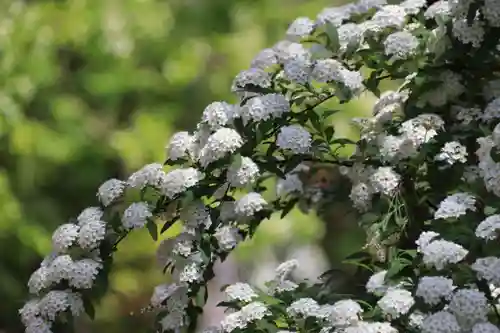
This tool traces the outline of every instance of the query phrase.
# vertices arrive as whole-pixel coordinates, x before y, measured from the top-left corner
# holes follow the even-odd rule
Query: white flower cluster
[[[111,179],[103,183],[97,190],[99,205],[84,209],[75,221],[58,226],[52,237],[53,255],[47,257],[29,279],[28,288],[33,297],[19,311],[27,332],[49,333],[61,317],[79,315],[84,312],[84,299],[100,275],[108,274],[110,257],[126,234],[147,226],[154,239],[157,221],[182,222],[179,235],[162,240],[157,251],[157,263],[171,274],[171,283],[156,286],[150,301],[151,310],[162,314],[157,323],[162,331],[182,331],[192,320],[192,305],[199,307],[197,291],[204,289],[209,271],[217,259],[226,257],[272,210],[306,196],[315,205],[329,194],[303,183],[303,161],[324,162],[341,166],[337,170],[351,182],[349,198],[363,216],[359,219],[379,247],[390,246],[388,257],[365,283],[365,290],[375,299],[373,304],[358,303],[355,297],[326,302],[329,295],[317,295],[317,290],[293,279],[298,260],[283,262],[262,290],[241,282],[229,286],[223,291],[232,308],[220,325],[209,330],[220,333],[286,329],[309,332],[309,322],[322,333],[394,333],[406,331],[429,333],[500,333],[498,318],[489,314],[500,307],[496,298],[500,284],[500,259],[494,245],[500,230],[497,198],[500,194],[500,80],[498,76],[500,4],[493,0],[441,0],[429,5],[425,0],[404,0],[398,6],[383,0],[360,0],[356,3],[322,10],[314,19],[299,17],[289,25],[285,39],[258,53],[248,68],[235,76],[231,89],[239,98],[235,105],[221,100],[207,105],[195,130],[175,133],[166,145],[168,173],[162,164],[152,163],[133,173],[127,180]],[[370,118],[356,119],[361,134],[351,156],[339,158],[332,132],[322,133],[321,115],[315,108],[334,96],[341,105],[361,95],[366,89],[378,96]],[[276,184],[277,200],[269,203],[261,185],[270,173],[284,176]],[[398,89],[381,93],[379,83],[385,78],[402,81]],[[412,226],[424,226],[417,240]],[[399,276],[401,271],[412,276]]]

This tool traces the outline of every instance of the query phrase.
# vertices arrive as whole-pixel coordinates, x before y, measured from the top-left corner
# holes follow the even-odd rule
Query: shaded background
[[[16,312],[27,297],[26,281],[50,249],[50,235],[55,228],[95,202],[96,189],[104,181],[112,177],[123,178],[144,164],[164,160],[164,147],[171,134],[178,130],[192,129],[206,105],[215,100],[235,101],[230,94],[231,79],[240,71],[248,67],[254,55],[283,38],[288,24],[299,16],[314,17],[323,7],[338,5],[343,1],[325,0],[27,0],[23,1],[0,1],[0,333],[23,333]],[[357,232],[351,232],[356,223],[349,219],[342,203],[338,204],[320,217],[294,212],[285,221],[274,218],[264,224],[255,239],[241,247],[233,258],[230,269],[232,278],[262,281],[278,263],[294,256],[306,264],[300,274],[311,279],[362,242]],[[150,321],[150,317],[137,314],[148,301],[154,286],[166,280],[154,264],[155,244],[146,232],[137,232],[121,245],[108,294],[99,307],[95,322],[79,322],[80,332],[144,332]],[[339,134],[356,135],[346,124],[346,118],[365,113],[371,103],[370,96],[350,105],[332,121],[339,125]]]

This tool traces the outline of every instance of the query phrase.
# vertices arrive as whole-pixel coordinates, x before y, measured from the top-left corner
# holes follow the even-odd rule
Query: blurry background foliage
[[[283,37],[288,24],[300,15],[314,17],[323,7],[339,5],[342,1],[322,0],[36,0],[15,1],[0,1],[0,332],[23,332],[16,313],[26,297],[26,280],[51,248],[50,232],[86,207],[95,204],[96,187],[111,177],[123,178],[144,164],[165,160],[163,146],[175,131],[193,128],[205,106],[215,100],[236,101],[230,94],[231,81],[238,72],[246,68],[258,51],[273,44]],[[95,323],[86,323],[81,331],[98,332],[142,332],[147,317],[131,314],[147,303],[153,287],[166,279],[154,265],[154,245],[146,231],[135,233],[121,245],[108,296],[101,302]],[[276,218],[267,222],[254,240],[242,247],[238,254],[243,266],[261,253],[268,253],[270,240],[279,245],[322,242],[330,253],[347,252],[359,243],[343,237],[325,235],[325,226],[336,225],[343,217],[324,215],[325,224],[316,217],[294,211],[284,222]],[[334,119],[340,134],[355,135],[344,120],[367,111],[366,101],[350,105]],[[331,103],[326,107],[340,107]]]

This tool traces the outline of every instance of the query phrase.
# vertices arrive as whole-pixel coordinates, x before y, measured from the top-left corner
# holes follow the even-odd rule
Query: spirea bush
[[[493,0],[457,0],[443,1],[407,0],[398,5],[389,5],[383,0],[361,0],[357,3],[323,10],[314,21],[304,16],[296,19],[286,32],[286,39],[259,53],[248,68],[237,75],[231,88],[239,102],[232,104],[220,100],[207,106],[195,131],[175,133],[166,147],[168,170],[160,163],[148,164],[125,180],[113,179],[104,182],[97,191],[98,204],[83,210],[77,218],[59,227],[53,234],[53,251],[27,281],[32,298],[19,311],[27,333],[70,332],[73,318],[83,314],[94,315],[94,304],[104,294],[114,255],[121,240],[136,229],[147,228],[154,240],[178,221],[184,226],[180,235],[162,241],[157,253],[158,265],[173,277],[173,282],[156,287],[146,310],[156,312],[155,331],[193,331],[208,295],[206,285],[213,276],[214,261],[223,260],[241,242],[253,235],[261,222],[275,212],[283,217],[296,205],[313,209],[325,194],[320,188],[309,188],[301,176],[313,163],[334,164],[351,186],[349,198],[360,214],[359,222],[368,234],[367,245],[378,245],[381,260],[362,261],[367,251],[361,250],[346,260],[370,272],[361,289],[351,295],[328,284],[328,278],[317,284],[294,280],[292,274],[298,263],[292,259],[276,268],[275,276],[263,290],[242,282],[225,287],[227,315],[219,326],[210,328],[208,332],[304,332],[381,333],[412,332],[435,333],[499,333],[500,247],[498,241],[500,223],[500,2]],[[327,119],[339,110],[319,110],[319,106],[332,98],[342,105],[368,91],[377,96],[372,117],[354,120],[361,134],[357,143],[337,136]],[[386,78],[399,83],[397,90],[381,92],[378,85]],[[266,179],[277,178],[274,198],[270,200]],[[354,152],[348,157],[339,154],[339,148],[350,146]]]

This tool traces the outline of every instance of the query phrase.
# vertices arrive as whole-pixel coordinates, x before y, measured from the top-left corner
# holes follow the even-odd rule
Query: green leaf
[[[186,207],[188,206],[194,201],[195,197],[194,193],[192,191],[188,190],[189,191],[186,191],[184,196],[181,202],[181,207]]]
[[[327,110],[322,113],[323,120],[324,118],[325,120],[331,116],[339,112],[341,110]]]
[[[486,206],[484,209],[484,214],[488,216],[495,214],[497,212],[497,208],[489,206]]]
[[[179,216],[177,216],[173,218],[173,219],[166,222],[165,223],[162,228],[160,232],[160,234],[162,234],[166,231],[178,220],[179,220]]]
[[[283,209],[281,216],[281,219],[283,219],[295,206],[299,200],[298,198],[296,199],[294,199],[288,202],[287,203]]]
[[[299,155],[295,155],[290,159],[289,159],[285,165],[284,172],[285,174],[290,172],[294,169],[301,163],[302,163],[303,157]]]
[[[388,270],[386,274],[385,279],[387,281],[398,274],[399,273],[405,268],[409,265],[408,264],[398,260],[397,261],[393,261],[390,268]]]
[[[325,31],[328,37],[329,41],[329,49],[334,52],[338,51],[340,48],[339,34],[338,33],[337,27],[330,22],[325,23]]]
[[[330,142],[332,140],[335,130],[333,126],[329,126],[325,131],[325,135],[328,142]]]
[[[357,143],[349,139],[345,138],[338,138],[340,139],[336,139],[331,142],[333,144],[347,145],[348,144],[355,144]]]
[[[146,225],[149,232],[149,233],[154,241],[157,241],[158,239],[158,230],[157,225],[152,219],[148,219],[147,223]]]
[[[242,158],[241,154],[235,154],[237,155],[233,155],[232,160],[232,164],[237,168],[239,168],[241,166],[242,162]]]
[[[87,297],[83,297],[83,303],[85,311],[85,312],[89,317],[92,320],[94,320],[95,316],[95,308],[91,300]]]
[[[321,120],[319,115],[314,110],[309,113],[310,115],[310,120],[313,127],[315,129],[319,132],[321,133],[323,129],[322,121]]]

